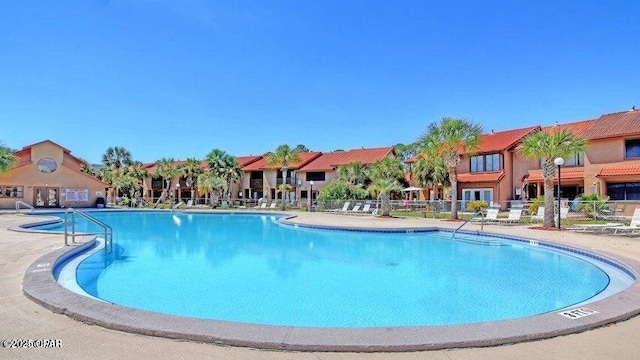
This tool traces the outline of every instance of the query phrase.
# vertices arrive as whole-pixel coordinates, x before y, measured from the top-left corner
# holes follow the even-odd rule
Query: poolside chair
[[[561,207],[560,210],[560,215],[561,219],[567,219],[570,208],[568,207]]]
[[[629,225],[625,225],[606,228],[606,230],[614,230],[613,234],[616,235],[620,232],[622,234],[640,234],[640,207],[637,207],[634,212]]]
[[[277,203],[277,201],[272,201],[272,202],[269,207],[269,209],[276,209]]]
[[[571,227],[567,228],[567,230],[572,230],[578,232],[605,232],[608,230],[613,230],[613,228],[624,225],[621,223],[606,223],[604,224],[577,224]]]
[[[370,215],[372,214],[371,205],[370,203],[366,203],[361,210],[353,214],[360,215]]]
[[[350,204],[350,202],[348,201],[344,203],[342,208],[340,209],[331,209],[327,211],[329,212],[347,212],[349,208]]]
[[[267,205],[267,202],[266,201],[262,201],[259,206],[255,206],[254,208],[257,209],[266,209]]]
[[[360,211],[361,203],[357,203],[350,211],[346,211],[345,213],[350,214],[356,214]]]
[[[523,208],[511,208],[509,214],[507,218],[497,218],[495,221],[496,224],[517,224],[520,220],[522,213]]]
[[[499,213],[499,208],[488,208],[485,215],[483,218],[475,217],[471,219],[471,222],[484,222],[486,223],[495,222]]]
[[[531,217],[531,221],[543,221],[544,219],[545,206],[541,206],[537,208],[539,209],[538,210],[536,214],[532,214]]]

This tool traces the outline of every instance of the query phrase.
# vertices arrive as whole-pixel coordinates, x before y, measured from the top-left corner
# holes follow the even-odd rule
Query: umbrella
[[[415,187],[416,186],[411,186],[402,190],[403,191],[418,191],[423,190],[423,188]]]

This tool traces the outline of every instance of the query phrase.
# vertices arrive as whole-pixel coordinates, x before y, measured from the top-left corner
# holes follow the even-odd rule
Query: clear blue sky
[[[49,138],[72,151],[75,155],[97,163],[108,146],[125,146],[137,161],[151,162],[163,157],[202,158],[215,147],[234,155],[261,154],[283,144],[304,144],[313,150],[328,151],[340,148],[376,147],[411,142],[431,124],[446,116],[463,117],[482,124],[486,131],[587,119],[640,105],[640,1],[545,1],[445,1],[376,1],[291,0],[285,1],[141,0],[18,0],[2,2],[0,17],[0,141],[14,149]]]

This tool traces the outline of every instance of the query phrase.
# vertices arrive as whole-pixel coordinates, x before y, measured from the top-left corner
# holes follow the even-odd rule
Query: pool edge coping
[[[63,314],[79,321],[111,329],[151,336],[262,349],[299,351],[392,352],[492,346],[544,339],[581,332],[628,319],[640,314],[640,285],[637,280],[628,288],[609,297],[584,306],[599,312],[590,316],[572,320],[563,317],[556,312],[516,319],[490,322],[456,325],[365,328],[316,328],[263,325],[193,318],[157,313],[125,307],[86,297],[67,290],[54,279],[53,272],[57,265],[71,256],[84,251],[94,245],[96,236],[85,236],[79,244],[60,248],[43,255],[28,267],[22,282],[23,292],[28,298],[55,313]],[[600,251],[582,250],[588,253],[618,262],[637,274],[640,267],[639,261]],[[417,230],[432,231],[440,228],[436,226],[417,228],[398,228],[330,227],[320,225],[307,227],[340,230],[396,231]],[[295,215],[270,212],[261,214],[280,215],[285,222],[291,220]],[[583,249],[551,242],[566,248]]]

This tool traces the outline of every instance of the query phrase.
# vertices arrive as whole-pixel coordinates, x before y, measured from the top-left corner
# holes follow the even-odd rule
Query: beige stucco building
[[[109,185],[81,171],[83,162],[71,154],[71,151],[49,140],[46,140],[35,144],[29,145],[14,153],[18,161],[13,169],[6,173],[0,174],[0,208],[15,208],[17,200],[38,208],[81,207],[94,207],[98,197],[104,198],[106,189]]]

